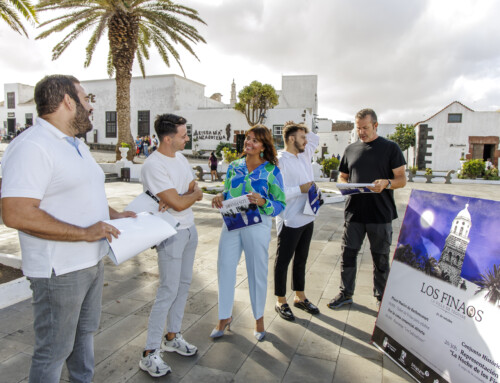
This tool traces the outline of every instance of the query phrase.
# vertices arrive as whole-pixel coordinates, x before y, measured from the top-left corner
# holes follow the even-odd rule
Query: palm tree
[[[27,0],[0,0],[0,19],[3,19],[7,24],[10,27],[15,31],[28,37],[28,35],[17,13],[19,13],[27,20],[31,23],[37,22],[37,19],[34,6],[32,5],[31,1]]]
[[[118,128],[118,137],[116,151],[117,161],[121,157],[118,149],[123,141],[135,149],[135,144],[130,129],[130,85],[135,54],[143,76],[145,76],[144,61],[149,59],[149,49],[154,46],[167,66],[170,66],[170,56],[176,61],[185,75],[180,60],[180,56],[174,45],[179,44],[197,58],[190,43],[206,42],[194,27],[182,20],[178,16],[206,24],[194,9],[166,0],[97,0],[93,1],[83,0],[41,0],[37,7],[38,11],[64,10],[70,12],[44,22],[40,26],[53,25],[36,38],[43,39],[55,32],[71,27],[72,29],[53,49],[52,60],[57,59],[73,41],[86,31],[92,30],[92,34],[86,48],[86,59],[83,67],[88,67],[98,43],[107,29],[109,48],[107,64],[108,74],[111,78],[116,73],[116,105]],[[127,158],[132,161],[135,150],[129,150]]]
[[[479,286],[478,291],[477,289],[476,294],[486,290],[487,292],[484,298],[490,302],[490,303],[497,304],[500,302],[500,268],[498,265],[494,265],[492,270],[487,270],[486,273],[480,275],[481,279],[476,282]]]

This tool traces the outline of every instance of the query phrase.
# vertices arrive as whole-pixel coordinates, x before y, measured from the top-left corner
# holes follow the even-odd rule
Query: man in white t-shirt
[[[160,142],[159,148],[150,155],[144,163],[141,173],[144,189],[159,197],[161,207],[168,207],[168,211],[181,223],[177,228],[177,234],[167,239],[157,246],[159,275],[160,281],[155,301],[149,319],[146,346],[139,364],[141,369],[156,377],[165,375],[172,370],[169,365],[162,360],[160,353],[163,351],[176,352],[184,356],[196,355],[197,347],[186,342],[180,333],[185,306],[191,281],[195,254],[198,238],[191,206],[203,198],[203,194],[194,179],[190,165],[181,152],[189,140],[185,119],[172,114],[164,114],[157,117],[154,126]],[[163,335],[166,323],[167,334]]]
[[[312,167],[312,156],[319,143],[319,136],[309,131],[305,124],[297,124],[290,121],[285,124],[283,131],[285,150],[278,151],[279,166],[284,182],[287,208],[276,218],[276,225],[278,234],[277,253],[275,261],[275,293],[277,300],[275,311],[284,319],[291,321],[296,320],[286,300],[286,288],[288,265],[293,257],[292,288],[295,292],[294,306],[312,314],[319,314],[319,309],[307,299],[304,292],[305,286],[305,272],[309,249],[314,227],[314,216],[303,213],[305,205],[308,199],[308,191],[313,184],[314,179]]]
[[[89,131],[93,128],[89,118],[92,111],[87,95],[77,79],[71,76],[54,75],[45,77],[36,85],[34,95],[38,116],[35,125],[18,137],[8,146],[2,161],[3,180],[2,185],[2,217],[6,226],[19,230],[23,272],[30,280],[33,297],[35,343],[29,378],[29,382],[59,382],[62,368],[66,361],[70,382],[91,382],[94,369],[93,334],[98,330],[100,318],[103,281],[103,258],[109,250],[106,238],[110,241],[119,234],[118,229],[102,221],[136,215],[131,212],[119,213],[108,206],[104,186],[104,173],[95,161],[86,146],[75,136]]]

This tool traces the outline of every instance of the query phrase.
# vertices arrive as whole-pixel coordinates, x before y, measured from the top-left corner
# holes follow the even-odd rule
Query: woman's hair
[[[263,144],[264,150],[263,155],[266,160],[271,163],[277,166],[278,164],[277,153],[275,148],[273,139],[269,129],[265,126],[261,124],[257,124],[252,127],[247,131],[245,133],[245,139],[251,131],[254,133],[256,139]]]

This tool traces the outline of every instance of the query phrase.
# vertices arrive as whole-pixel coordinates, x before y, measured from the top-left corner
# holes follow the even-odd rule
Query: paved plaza
[[[340,241],[343,225],[343,204],[324,205],[316,222],[307,269],[306,290],[309,299],[320,307],[321,315],[313,316],[297,309],[293,310],[297,318],[296,322],[288,322],[278,317],[274,310],[273,277],[276,243],[275,229],[269,252],[268,298],[265,315],[266,337],[263,342],[257,342],[253,335],[254,322],[250,306],[244,256],[238,267],[233,323],[229,332],[220,339],[212,340],[208,336],[217,322],[217,278],[216,274],[217,250],[222,221],[218,212],[210,207],[210,196],[194,206],[199,239],[190,294],[186,308],[182,331],[185,338],[198,347],[198,353],[191,358],[165,352],[164,358],[174,371],[165,377],[154,379],[139,369],[138,362],[145,343],[148,317],[156,291],[158,275],[155,250],[149,250],[117,267],[106,259],[101,326],[95,338],[95,354],[96,368],[94,382],[208,382],[345,382],[396,383],[414,381],[369,343],[377,313],[377,308],[372,293],[372,260],[366,241],[360,253],[358,275],[354,304],[335,311],[326,308],[327,302],[338,293],[340,272]],[[0,310],[0,382],[27,382],[34,339],[30,299]],[[393,246],[397,242],[400,226],[412,188],[482,198],[500,200],[500,187],[496,185],[454,185],[410,183],[407,188],[395,192],[400,219],[394,221]],[[125,183],[105,184],[110,205],[119,211],[143,190],[140,184]],[[1,253],[20,254],[16,232],[0,225]],[[333,188],[333,183],[321,183],[324,188]],[[68,375],[64,370],[61,381],[68,381]]]

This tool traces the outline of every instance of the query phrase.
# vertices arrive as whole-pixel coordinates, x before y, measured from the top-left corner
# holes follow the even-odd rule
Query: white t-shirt
[[[284,181],[286,201],[286,208],[276,219],[277,231],[280,233],[283,223],[288,227],[295,228],[301,227],[313,221],[315,216],[303,214],[304,207],[307,200],[307,193],[301,193],[300,189],[300,185],[314,181],[314,177],[312,167],[312,156],[316,148],[319,144],[319,136],[311,132],[306,135],[308,142],[303,153],[300,153],[296,156],[284,150],[278,152],[279,167]]]
[[[86,146],[79,142],[78,149],[81,155],[77,152],[76,148],[65,140],[66,135],[43,119],[37,118],[36,124],[14,139],[9,145],[2,160],[3,183],[1,197],[21,197],[41,200],[40,208],[58,220],[82,227],[87,227],[99,221],[109,219],[109,210],[104,187],[104,173],[95,161]],[[105,240],[93,242],[67,242],[42,239],[19,231],[19,237],[22,253],[22,267],[25,275],[31,277],[50,278],[53,269],[58,275],[94,266],[109,251],[109,246]]]
[[[142,168],[141,173],[144,191],[148,190],[155,195],[163,191],[171,189],[175,189],[179,195],[185,194],[189,190],[189,185],[194,178],[192,172],[191,167],[186,159],[180,152],[176,152],[175,157],[168,157],[156,150],[145,161]],[[186,229],[194,224],[194,215],[191,208],[178,212],[171,208],[167,210],[180,222],[179,229]]]

